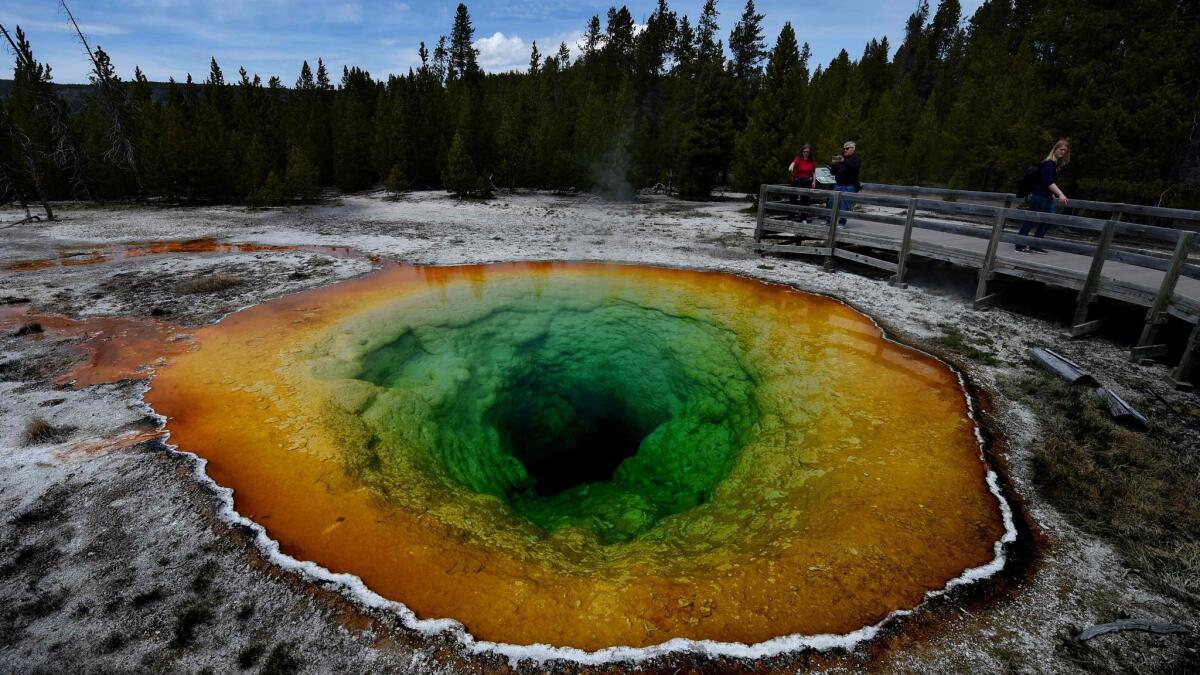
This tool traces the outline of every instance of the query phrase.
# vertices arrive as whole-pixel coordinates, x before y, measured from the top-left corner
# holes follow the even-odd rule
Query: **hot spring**
[[[596,264],[517,263],[453,268],[389,267],[365,278],[268,302],[196,332],[197,350],[176,357],[156,375],[146,400],[167,419],[172,443],[207,460],[206,472],[232,491],[236,511],[262,526],[286,555],[360,578],[376,594],[407,605],[420,619],[455,619],[478,639],[507,644],[546,644],[592,650],[617,645],[648,646],[680,637],[755,644],[785,635],[846,634],[916,605],[969,570],[992,563],[1006,531],[959,377],[940,361],[885,339],[871,320],[835,300],[719,273]]]

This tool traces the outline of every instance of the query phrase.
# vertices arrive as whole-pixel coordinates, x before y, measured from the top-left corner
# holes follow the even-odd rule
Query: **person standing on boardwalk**
[[[815,188],[815,173],[816,165],[812,155],[812,148],[810,144],[804,144],[789,166],[791,187],[806,188]],[[811,205],[811,197],[805,193],[799,197],[800,205],[807,206]],[[808,223],[808,213],[800,213],[801,222]],[[792,195],[789,202],[794,205],[797,203],[797,195]]]
[[[853,193],[858,192],[861,188],[860,178],[861,158],[856,151],[856,143],[852,141],[846,141],[843,146],[843,153],[832,158],[831,170],[835,177],[834,191]],[[842,212],[849,210],[852,204],[851,200],[847,198],[842,198],[841,203]],[[838,225],[844,225],[846,221],[844,217],[839,217]],[[832,197],[828,202],[828,207],[832,208]]]
[[[1038,168],[1036,180],[1028,197],[1029,209],[1038,212],[1055,213],[1059,204],[1065,205],[1069,199],[1056,183],[1059,171],[1070,162],[1070,148],[1068,139],[1063,138],[1056,142]],[[1048,228],[1048,223],[1037,223],[1033,236],[1037,238],[1043,238]],[[1027,236],[1036,224],[1031,221],[1025,221],[1019,231],[1018,235]],[[1020,252],[1044,252],[1043,249],[1017,243],[1015,249]]]

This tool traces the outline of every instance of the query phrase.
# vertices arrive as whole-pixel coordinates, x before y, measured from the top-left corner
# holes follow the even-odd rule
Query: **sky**
[[[303,61],[323,57],[336,83],[343,66],[357,65],[378,78],[404,73],[419,62],[417,47],[422,40],[432,49],[439,35],[449,34],[458,1],[368,0],[68,0],[72,10],[93,47],[103,46],[124,79],[131,78],[136,64],[152,81],[181,80],[190,72],[198,81],[207,78],[210,57],[216,57],[228,80],[235,80],[239,66],[266,79],[277,74],[289,87],[296,79]],[[599,15],[603,23],[611,2],[580,0],[477,0],[468,3],[481,65],[489,73],[526,68],[534,40],[544,55],[552,54],[563,41],[574,51],[589,16]],[[769,49],[785,22],[791,22],[800,41],[810,43],[814,60],[809,65],[828,64],[844,47],[853,59],[860,57],[867,40],[887,36],[893,49],[902,41],[904,22],[916,7],[916,0],[808,1],[758,0],[757,11],[765,15],[764,32]],[[56,83],[86,83],[89,65],[57,0],[0,0],[0,22],[11,31],[18,24],[25,30],[38,60],[51,65]],[[719,0],[721,36],[724,41],[744,9],[744,0]],[[704,0],[676,0],[668,5],[679,15],[687,14],[694,24]],[[639,24],[652,12],[657,0],[636,0],[626,3]],[[962,0],[964,20],[983,0]],[[11,54],[6,51],[0,77],[11,78]]]

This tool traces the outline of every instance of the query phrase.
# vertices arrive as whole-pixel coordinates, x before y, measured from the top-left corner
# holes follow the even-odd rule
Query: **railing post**
[[[757,243],[761,241],[764,226],[765,210],[765,201],[767,193],[767,184],[762,184],[760,188],[757,211],[757,222],[753,240]]]
[[[1178,389],[1193,389],[1191,381],[1196,364],[1200,357],[1200,322],[1191,331],[1189,339],[1179,363],[1170,376],[1173,383]]]
[[[1143,357],[1151,357],[1165,353],[1165,345],[1152,344],[1157,335],[1159,327],[1167,322],[1168,318],[1167,310],[1171,301],[1178,278],[1189,253],[1195,233],[1183,231],[1179,238],[1168,268],[1164,276],[1157,294],[1146,316],[1144,328],[1137,344],[1131,351],[1131,359],[1136,361]]]
[[[827,251],[824,265],[824,269],[828,271],[832,270],[834,262],[834,250],[836,246],[836,237],[838,220],[840,215],[841,202],[843,193],[833,189],[832,204],[829,225],[829,231],[826,243]]]
[[[904,281],[907,269],[907,262],[911,247],[911,237],[915,217],[916,203],[916,198],[910,198],[906,214],[903,236],[900,249],[898,256],[897,271],[895,275],[891,280],[891,285],[905,288],[906,284]]]
[[[975,299],[973,305],[977,309],[987,305],[995,298],[995,294],[988,295],[988,282],[995,276],[993,271],[997,252],[1007,217],[1008,208],[999,208],[996,213],[992,232],[979,274]]]
[[[1078,337],[1096,331],[1100,326],[1103,320],[1098,320],[1090,322],[1086,321],[1090,305],[1095,301],[1103,267],[1107,258],[1107,252],[1112,242],[1119,216],[1106,221],[1102,229],[1099,241],[1085,282],[1079,293],[1070,331],[1070,337]]]

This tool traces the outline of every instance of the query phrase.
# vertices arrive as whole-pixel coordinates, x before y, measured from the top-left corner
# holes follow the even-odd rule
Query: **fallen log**
[[[1039,347],[1031,349],[1030,356],[1035,363],[1062,379],[1076,385],[1097,386],[1097,382],[1093,376],[1085,371],[1078,365],[1061,355],[1051,350]]]
[[[1106,405],[1110,415],[1118,424],[1141,431],[1147,431],[1148,423],[1144,416],[1108,388],[1100,387],[1094,392]]]
[[[1096,625],[1086,629],[1079,634],[1076,639],[1080,641],[1086,641],[1096,637],[1110,633],[1126,631],[1138,631],[1159,634],[1186,634],[1190,632],[1189,628],[1182,625],[1134,619],[1125,619],[1108,623]]]

